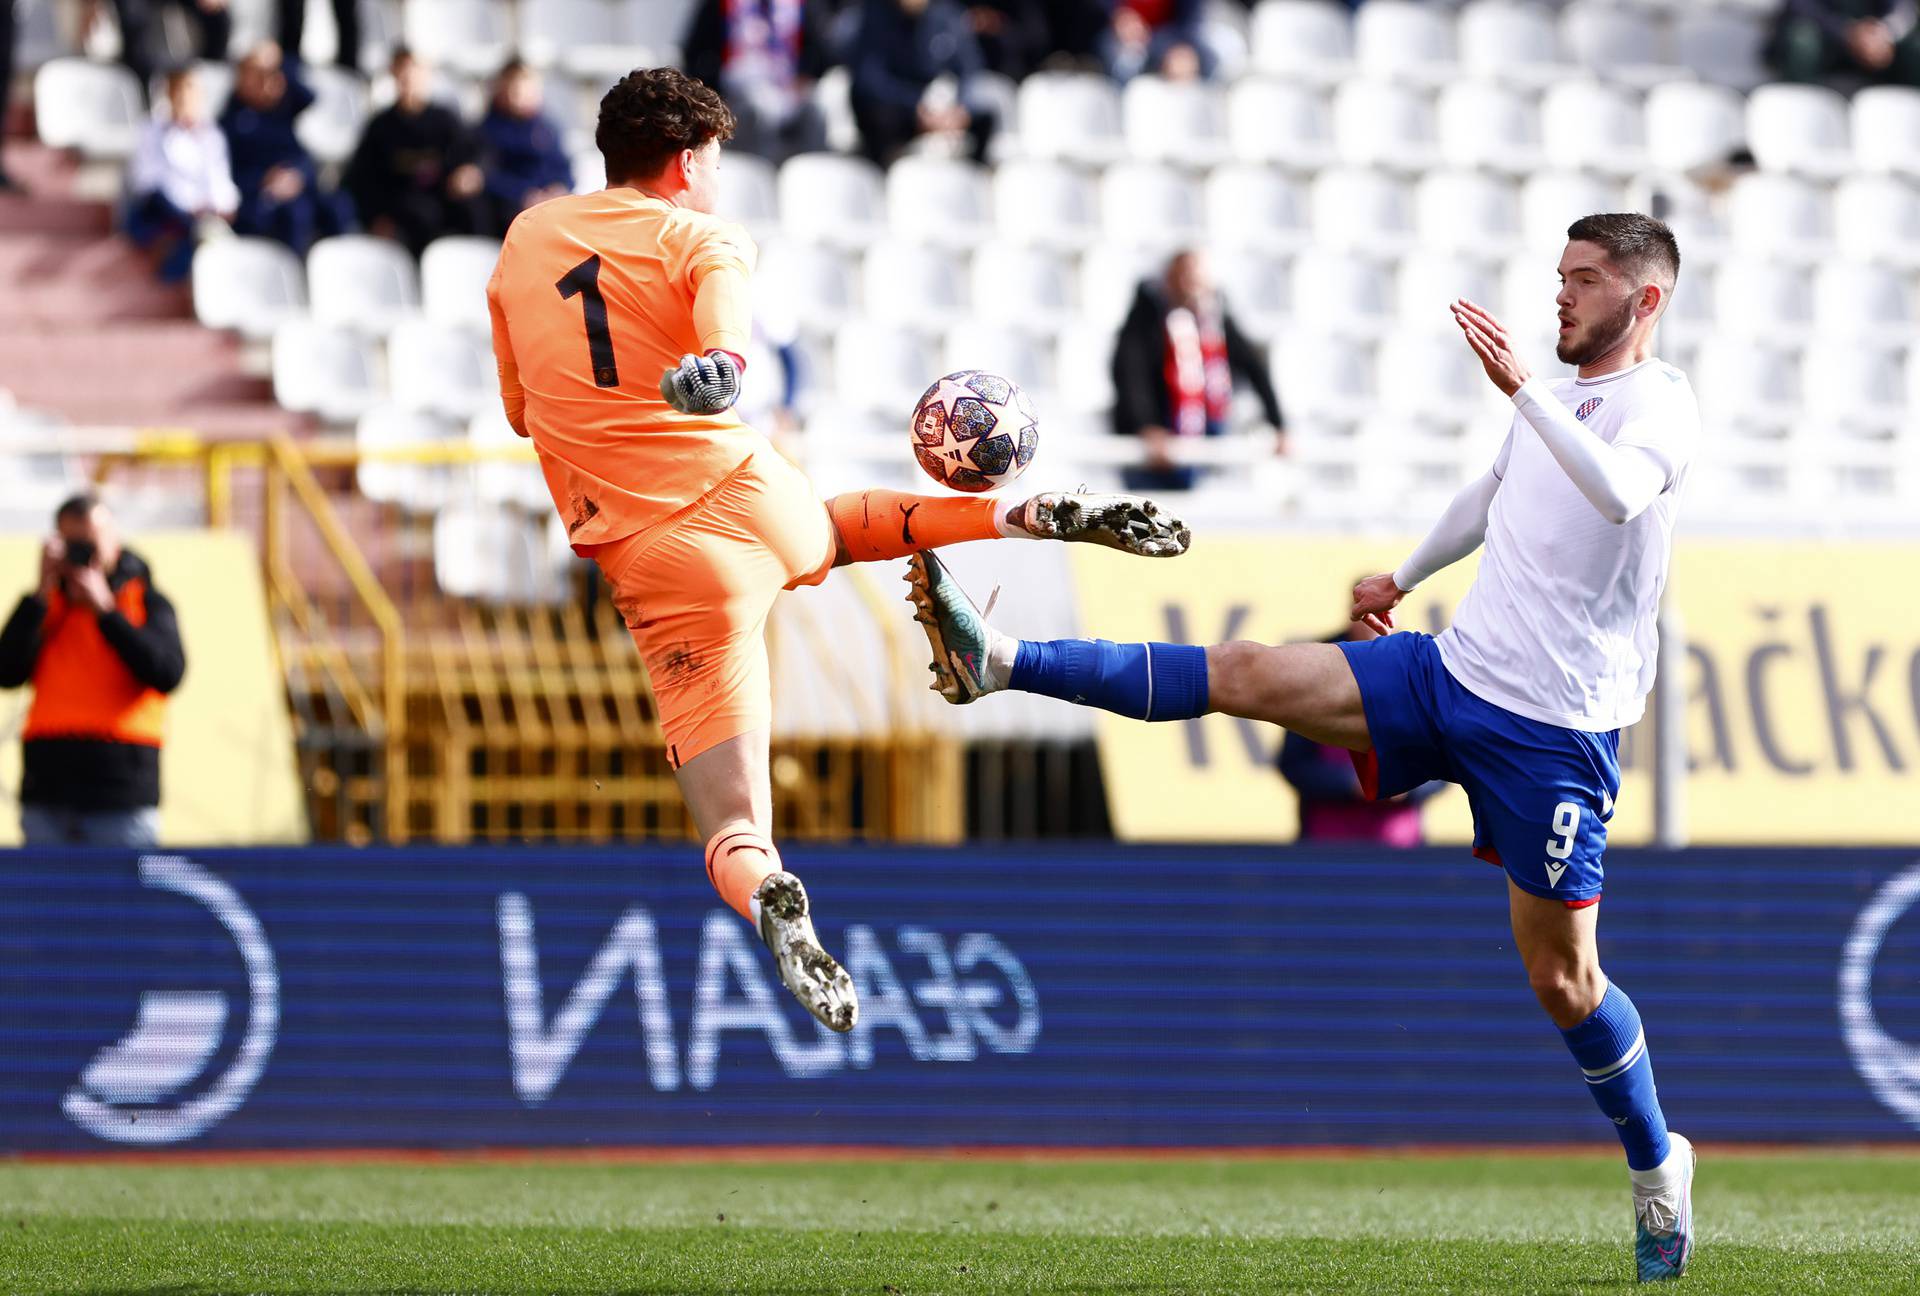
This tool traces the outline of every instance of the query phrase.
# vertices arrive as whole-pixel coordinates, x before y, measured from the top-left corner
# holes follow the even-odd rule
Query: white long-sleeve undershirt
[[[1501,471],[1506,459],[1505,447],[1495,466],[1457,493],[1436,523],[1411,554],[1393,574],[1394,583],[1402,592],[1409,592],[1433,574],[1474,552],[1484,541],[1490,507],[1501,482]]]
[[[1581,493],[1607,521],[1619,526],[1635,518],[1652,503],[1666,487],[1671,469],[1657,455],[1642,446],[1609,444],[1583,426],[1555,395],[1546,381],[1537,377],[1528,379],[1513,395],[1513,403]]]

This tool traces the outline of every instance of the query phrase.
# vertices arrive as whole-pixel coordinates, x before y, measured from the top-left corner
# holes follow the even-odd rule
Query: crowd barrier
[[[1611,1141],[1557,1034],[1534,1004],[1511,946],[1501,875],[1459,852],[1071,845],[1005,849],[794,849],[788,862],[810,882],[827,942],[844,956],[862,991],[860,1026],[844,1038],[816,1029],[778,985],[751,930],[715,903],[693,850],[297,848],[152,854],[0,852],[0,1149],[17,1153],[149,1149],[640,1145],[1195,1146]],[[1698,850],[1613,853],[1601,927],[1606,968],[1641,1006],[1665,1105],[1676,1127],[1704,1141],[1913,1141],[1920,1130],[1920,854],[1885,851]]]

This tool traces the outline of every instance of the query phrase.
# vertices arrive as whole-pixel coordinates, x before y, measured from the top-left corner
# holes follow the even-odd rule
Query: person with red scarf
[[[1266,423],[1284,435],[1283,415],[1261,351],[1235,324],[1216,288],[1205,253],[1188,248],[1173,255],[1162,278],[1143,281],[1116,342],[1112,365],[1115,390],[1114,430],[1143,439],[1146,462],[1123,473],[1128,489],[1191,489],[1199,472],[1178,462],[1177,441],[1190,437],[1221,435],[1228,431],[1236,383],[1245,383],[1259,401]]]
[[[737,129],[730,146],[777,163],[796,153],[824,150],[827,146],[825,116],[810,95],[814,83],[834,62],[821,4],[797,0],[703,0],[695,10],[682,46],[686,72],[719,92],[734,115]]]

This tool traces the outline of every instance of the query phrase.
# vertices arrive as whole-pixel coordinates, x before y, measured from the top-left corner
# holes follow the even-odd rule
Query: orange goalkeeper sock
[[[783,867],[778,851],[770,840],[746,821],[736,821],[723,826],[705,846],[706,869],[711,883],[729,906],[750,922],[756,922],[751,899],[765,878]]]
[[[1019,506],[1015,503],[983,497],[961,498],[919,496],[877,488],[828,500],[830,518],[853,561],[866,562],[904,557],[917,551],[970,541],[1025,535],[1007,519]]]

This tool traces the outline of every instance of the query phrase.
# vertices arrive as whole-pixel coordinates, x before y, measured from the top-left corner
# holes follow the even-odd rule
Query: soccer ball
[[[914,454],[929,476],[953,489],[973,493],[990,491],[1013,481],[1030,465],[1038,448],[1037,420],[1026,394],[1009,379],[983,371],[965,370],[945,375],[926,390],[913,411],[911,430]]]

